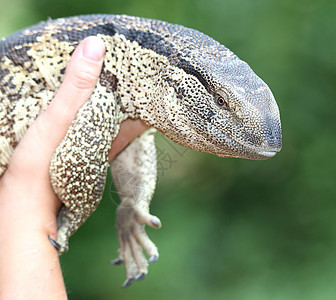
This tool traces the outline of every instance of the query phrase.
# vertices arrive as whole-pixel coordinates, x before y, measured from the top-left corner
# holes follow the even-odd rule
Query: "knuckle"
[[[73,86],[74,86],[78,89],[83,90],[90,89],[94,88],[98,79],[100,69],[98,69],[98,66],[86,63],[82,63],[84,64],[79,64],[75,70],[69,74],[70,80]]]
[[[71,78],[72,85],[76,88],[81,90],[85,90],[90,89],[95,87],[98,76],[96,76],[96,75],[86,71],[79,71],[72,75],[72,80]]]

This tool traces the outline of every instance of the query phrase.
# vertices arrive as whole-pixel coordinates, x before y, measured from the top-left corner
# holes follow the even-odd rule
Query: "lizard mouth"
[[[240,143],[235,142],[236,146],[240,146],[236,148],[234,152],[231,152],[230,149],[226,148],[225,149],[221,148],[223,150],[217,152],[216,155],[222,157],[230,157],[241,158],[257,160],[265,160],[273,157],[281,150],[258,150],[254,148],[249,147]]]
[[[263,157],[260,159],[266,159],[274,157],[279,151],[258,151],[256,152],[258,156]]]
[[[279,151],[261,151],[257,152],[258,154],[259,155],[264,156],[266,158],[270,158],[276,155]]]
[[[246,134],[243,130],[241,136],[246,139],[240,139],[234,136],[230,131],[224,130],[217,124],[211,124],[210,139],[216,141],[216,149],[220,148],[218,156],[233,157],[260,160],[264,160],[275,156],[281,149],[282,145],[281,128],[279,124],[275,121],[274,122],[270,121],[268,124],[267,133],[263,135],[251,132]]]
[[[232,139],[232,137],[227,136],[227,138],[232,141],[231,142],[233,146],[236,151],[236,156],[235,154],[231,155],[234,157],[250,159],[259,160],[263,160],[268,159],[273,157],[281,150],[281,146],[271,146],[267,148],[260,148],[247,145],[239,141]]]
[[[232,157],[249,159],[258,160],[264,160],[275,156],[281,149],[281,135],[270,136],[263,141],[264,146],[254,146],[247,144],[240,140],[235,139],[233,136],[228,133],[218,132],[221,131],[217,128],[217,138],[220,134],[222,138],[214,145],[216,149],[213,149],[211,152],[218,156],[225,157]]]
[[[204,118],[198,110],[191,108],[192,113],[199,122],[196,122],[191,126],[195,136],[200,135],[199,144],[195,143],[192,148],[198,151],[210,153],[220,157],[231,157],[258,160],[265,160],[273,157],[281,150],[282,144],[281,125],[277,119],[265,118],[262,130],[245,130],[240,126],[233,132],[233,126],[218,118],[216,114],[210,114],[209,118]]]

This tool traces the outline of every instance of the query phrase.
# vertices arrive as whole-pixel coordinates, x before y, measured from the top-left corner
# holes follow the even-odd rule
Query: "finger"
[[[60,143],[73,119],[74,119],[79,109],[89,98],[95,87],[101,71],[105,49],[104,43],[100,38],[94,37],[90,37],[82,41],[73,54],[67,67],[63,82],[56,95],[51,103],[46,110],[38,119],[36,124],[39,137],[42,141],[47,138],[50,143],[50,149],[54,150],[56,146]]]
[[[48,175],[48,169],[43,167],[50,164],[50,159],[54,151],[64,137],[69,126],[75,117],[78,110],[88,99],[97,82],[101,70],[105,48],[103,43],[98,37],[90,37],[81,42],[72,56],[68,65],[64,81],[55,97],[44,113],[43,112],[30,127],[17,147],[12,157],[6,174],[12,173],[17,175],[21,173],[26,176],[31,172],[40,179]],[[46,170],[38,175],[34,170],[42,170]]]

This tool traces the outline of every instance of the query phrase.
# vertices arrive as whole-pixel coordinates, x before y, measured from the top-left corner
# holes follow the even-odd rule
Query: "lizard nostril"
[[[282,145],[282,140],[281,127],[278,121],[270,118],[267,118],[266,121],[266,141],[269,147],[272,148],[276,149],[279,151],[281,149]]]

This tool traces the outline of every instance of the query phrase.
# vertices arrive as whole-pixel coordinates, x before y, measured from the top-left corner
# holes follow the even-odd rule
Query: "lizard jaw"
[[[231,157],[248,159],[257,160],[265,160],[270,158],[276,155],[281,149],[281,144],[272,145],[264,145],[264,147],[259,147],[255,146],[247,145],[238,140],[234,139],[231,135],[227,134],[223,134],[222,137],[221,142],[215,144],[209,143],[207,144],[208,151],[205,151],[216,155],[220,157]]]
[[[263,149],[261,148],[248,146],[241,143],[237,141],[234,142],[239,145],[242,154],[238,154],[236,157],[256,160],[265,160],[274,157],[281,149],[281,147],[270,147],[269,149],[265,148]]]
[[[270,158],[274,156],[279,152],[277,151],[260,151],[258,152],[257,153],[257,154],[262,156],[266,158],[264,159],[266,159]]]
[[[220,157],[226,157],[239,158],[257,160],[265,160],[273,157],[279,152],[277,151],[257,151],[250,149],[247,152],[245,147],[245,151],[243,151],[239,153],[234,154],[222,153],[219,152],[218,154],[213,153],[213,151],[210,151],[208,152],[216,155]]]
[[[269,137],[263,141],[263,145],[250,145],[243,142],[235,138],[232,134],[228,133],[224,133],[221,129],[211,123],[212,127],[209,132],[210,134],[205,137],[208,141],[217,141],[214,143],[208,142],[205,146],[208,150],[207,152],[214,154],[220,157],[231,157],[248,159],[259,160],[263,160],[268,159],[276,155],[281,149],[281,137],[280,130],[274,135]]]

